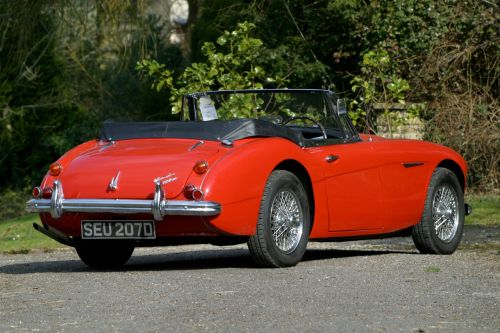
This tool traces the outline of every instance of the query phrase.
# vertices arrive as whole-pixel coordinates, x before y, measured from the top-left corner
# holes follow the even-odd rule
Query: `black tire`
[[[451,254],[456,250],[461,240],[463,230],[465,211],[463,193],[462,188],[455,174],[448,169],[437,167],[433,174],[429,185],[423,213],[420,223],[413,227],[412,236],[415,245],[421,254]]]
[[[247,243],[251,254],[257,264],[264,267],[287,267],[296,265],[302,258],[305,252],[310,232],[310,215],[307,195],[301,182],[292,172],[277,170],[272,172],[267,181],[261,201],[256,230],[256,234],[250,237]],[[278,234],[282,227],[285,231]],[[283,204],[290,203],[289,207]]]
[[[77,253],[81,260],[88,266],[92,268],[102,269],[113,268],[117,268],[125,264],[131,256],[134,250],[134,246],[132,243],[125,241],[111,241],[99,240],[93,241],[83,241],[75,247]]]

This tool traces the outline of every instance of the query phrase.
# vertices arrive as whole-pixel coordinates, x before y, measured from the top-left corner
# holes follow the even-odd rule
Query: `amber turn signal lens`
[[[61,173],[63,168],[61,164],[56,162],[50,165],[49,171],[52,176],[57,176]]]
[[[47,199],[51,198],[52,194],[53,191],[51,187],[45,187],[42,192],[42,197],[46,199]]]
[[[42,191],[40,187],[34,187],[32,191],[32,194],[33,198],[37,198],[36,199],[41,197],[42,193]]]
[[[197,174],[201,174],[205,173],[208,169],[208,162],[207,162],[203,160],[196,162],[196,163],[193,168],[193,169]]]

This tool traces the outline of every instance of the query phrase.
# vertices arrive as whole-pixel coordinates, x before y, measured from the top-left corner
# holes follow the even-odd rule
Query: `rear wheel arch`
[[[307,194],[311,224],[310,228],[310,232],[312,231],[314,222],[315,204],[314,197],[314,193],[310,176],[306,168],[300,163],[298,161],[289,159],[281,162],[272,170],[281,170],[288,171],[294,174],[301,182]]]
[[[465,191],[465,176],[463,171],[459,165],[459,164],[452,160],[448,159],[441,161],[436,167],[436,168],[441,167],[441,168],[445,168],[453,172],[456,176],[460,184],[463,194]]]

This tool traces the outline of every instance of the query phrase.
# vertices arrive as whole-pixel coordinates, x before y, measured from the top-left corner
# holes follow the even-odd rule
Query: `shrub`
[[[15,191],[8,189],[0,193],[0,222],[3,220],[21,216],[27,214],[25,210],[25,204],[28,199],[29,201],[29,196],[26,191]]]

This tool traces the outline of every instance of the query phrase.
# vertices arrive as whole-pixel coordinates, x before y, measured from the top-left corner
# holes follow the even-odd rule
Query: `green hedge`
[[[0,222],[4,220],[21,216],[26,215],[25,206],[26,201],[30,198],[28,190],[24,191],[15,191],[8,189],[0,193]]]

